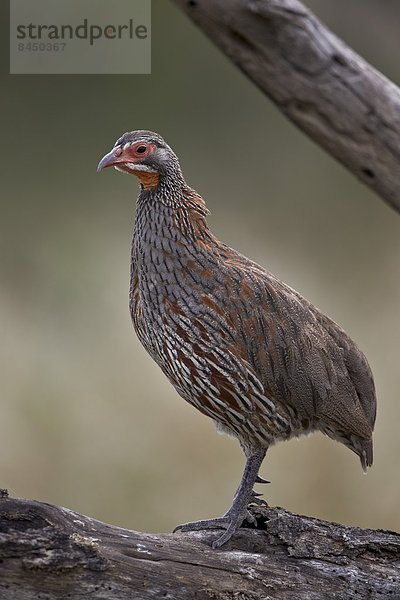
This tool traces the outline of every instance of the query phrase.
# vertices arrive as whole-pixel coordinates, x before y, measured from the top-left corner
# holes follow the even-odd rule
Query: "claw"
[[[271,482],[262,478],[258,475],[257,476],[255,483],[264,484],[266,484],[271,483]]]
[[[259,493],[253,490],[251,494],[251,498],[257,498],[263,496],[263,494],[261,493]]]
[[[258,506],[264,506],[268,507],[268,504],[264,499],[256,497],[254,497],[250,499],[249,504],[254,504]]]

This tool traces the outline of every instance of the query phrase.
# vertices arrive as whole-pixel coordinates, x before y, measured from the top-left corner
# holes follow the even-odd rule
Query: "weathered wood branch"
[[[299,0],[174,0],[212,40],[272,99],[284,114],[316,142],[342,163],[354,174],[376,192],[396,210],[400,212],[400,89],[370,65],[331,32]]]
[[[366,598],[383,600],[400,598],[400,534],[352,528],[292,514],[279,508],[254,508],[258,530],[241,528],[229,543],[220,550],[212,550],[209,544],[217,533],[147,534],[114,527],[60,507],[34,501],[2,497],[0,501],[0,598],[8,600],[63,600],[80,598],[101,600],[144,600],[148,599],[191,600],[339,599]]]

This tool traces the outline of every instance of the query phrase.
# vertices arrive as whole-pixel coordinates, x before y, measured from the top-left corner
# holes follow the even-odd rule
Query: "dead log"
[[[400,599],[400,534],[387,531],[364,530],[292,514],[280,508],[254,507],[253,512],[257,519],[257,529],[241,528],[221,550],[211,550],[210,543],[217,533],[196,532],[183,534],[147,534],[115,527],[60,507],[31,500],[11,499],[4,494],[0,501],[0,598],[6,600],[65,600],[69,599],[134,600],[159,599],[174,600],[256,600],[388,599]]]

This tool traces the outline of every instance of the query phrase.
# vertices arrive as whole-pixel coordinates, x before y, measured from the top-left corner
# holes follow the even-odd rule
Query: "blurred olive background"
[[[228,507],[245,462],[237,442],[216,434],[214,424],[181,400],[135,338],[128,311],[129,252],[138,182],[111,170],[96,175],[97,162],[123,131],[145,127],[160,132],[178,153],[187,181],[205,197],[212,212],[209,223],[220,238],[253,258],[301,292],[346,329],[366,353],[375,375],[379,402],[374,466],[364,478],[356,455],[319,434],[275,446],[269,452],[260,473],[273,481],[266,491],[269,503],[307,514],[373,528],[399,528],[400,484],[398,466],[400,451],[399,299],[400,217],[302,134],[167,0],[153,0],[153,69],[152,76],[8,76],[7,51],[2,52],[1,235],[1,352],[0,486],[9,488],[11,494],[56,503],[120,526],[151,531],[169,531],[179,522],[222,514]],[[394,81],[400,82],[400,3],[396,0],[317,0],[307,3],[347,42]],[[2,21],[7,39],[7,12],[3,6]]]

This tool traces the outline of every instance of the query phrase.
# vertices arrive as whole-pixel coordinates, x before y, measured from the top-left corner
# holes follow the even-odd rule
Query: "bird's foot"
[[[174,532],[180,531],[182,532],[207,530],[217,528],[221,528],[225,530],[212,544],[212,548],[218,548],[228,541],[242,524],[246,521],[253,525],[257,526],[257,520],[253,514],[248,510],[248,505],[254,504],[259,505],[265,502],[259,498],[260,494],[252,490],[254,483],[268,483],[257,475],[266,452],[266,448],[261,447],[255,450],[247,459],[245,469],[239,486],[234,496],[232,505],[223,517],[207,520],[201,520],[180,525],[175,528]]]
[[[175,528],[173,532],[177,532],[198,531],[219,528],[225,529],[224,533],[215,540],[212,544],[212,548],[217,548],[221,546],[230,539],[237,529],[241,526],[244,521],[248,521],[249,523],[256,524],[256,518],[246,509],[236,514],[236,511],[229,511],[222,517],[206,520],[201,520],[180,525]]]

